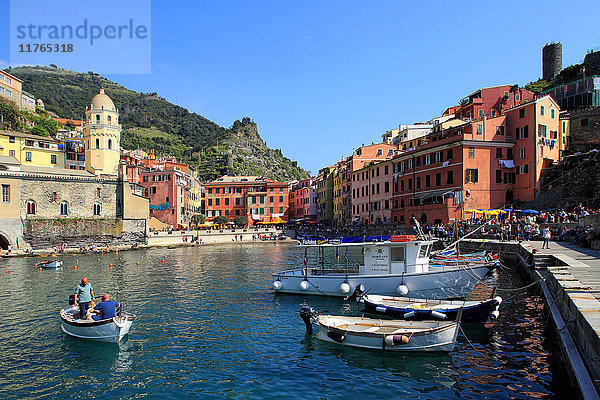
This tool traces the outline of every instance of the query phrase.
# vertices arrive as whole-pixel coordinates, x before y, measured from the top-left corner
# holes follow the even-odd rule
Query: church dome
[[[102,109],[112,111],[116,111],[115,106],[113,102],[108,95],[104,94],[104,89],[101,89],[99,93],[93,97],[91,104],[91,109]]]

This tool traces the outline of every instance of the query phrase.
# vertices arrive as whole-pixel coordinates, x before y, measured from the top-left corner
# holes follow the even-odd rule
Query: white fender
[[[350,292],[351,288],[349,284],[347,282],[343,282],[340,286],[339,289],[340,293],[345,294],[351,293]]]
[[[398,286],[396,290],[397,293],[403,296],[405,296],[407,295],[409,291],[408,287],[404,284],[402,284]]]

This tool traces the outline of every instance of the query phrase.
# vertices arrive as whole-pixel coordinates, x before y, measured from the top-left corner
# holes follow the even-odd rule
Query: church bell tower
[[[118,175],[118,168],[120,160],[120,142],[121,126],[118,120],[119,114],[113,102],[104,92],[102,88],[99,93],[93,97],[90,107],[86,108],[85,119],[83,130],[85,142],[85,169],[90,172],[96,175]]]

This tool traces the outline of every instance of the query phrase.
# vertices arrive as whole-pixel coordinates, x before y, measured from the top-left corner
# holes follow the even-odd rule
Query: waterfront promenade
[[[600,251],[589,248],[585,248],[566,242],[550,242],[550,249],[541,249],[541,242],[527,242],[541,254],[553,255],[560,258],[564,261],[568,261],[568,269],[572,276],[587,288],[587,292],[594,295],[595,299],[600,299]]]

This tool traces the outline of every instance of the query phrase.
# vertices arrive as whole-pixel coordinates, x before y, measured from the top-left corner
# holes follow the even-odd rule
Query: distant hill
[[[229,172],[235,174],[247,174],[253,171],[260,171],[260,175],[279,180],[302,179],[308,177],[308,173],[300,168],[292,161],[283,156],[280,151],[269,149],[260,137],[255,123],[246,118],[242,121],[237,121],[231,129],[224,128],[200,115],[165,100],[156,93],[141,93],[130,90],[90,71],[86,74],[57,68],[39,67],[10,68],[6,71],[23,81],[23,89],[44,101],[46,109],[64,118],[83,119],[84,113],[92,98],[102,87],[113,100],[120,113],[120,121],[123,126],[122,146],[127,149],[143,148],[161,155],[172,155],[183,161],[195,166],[204,180],[210,180]],[[247,148],[243,155],[236,147],[240,135],[245,137]],[[253,124],[253,135],[245,136],[241,127]],[[237,156],[232,164],[228,154]]]

